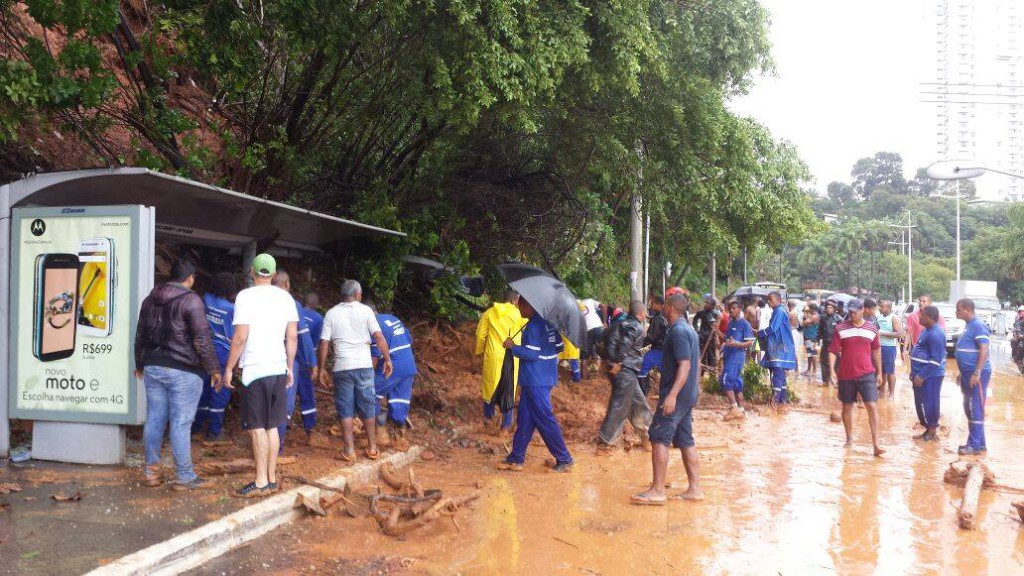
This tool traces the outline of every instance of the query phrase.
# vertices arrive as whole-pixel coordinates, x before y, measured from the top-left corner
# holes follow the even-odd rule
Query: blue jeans
[[[191,458],[190,447],[190,437],[191,427],[202,391],[202,378],[194,373],[158,366],[147,366],[144,370],[144,384],[146,389],[147,411],[144,429],[144,444],[147,471],[159,466],[161,459],[161,450],[165,430],[170,426],[169,436],[178,483],[187,483],[196,478]]]

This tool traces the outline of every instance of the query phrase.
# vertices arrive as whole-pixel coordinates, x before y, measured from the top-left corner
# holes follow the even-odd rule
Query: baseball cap
[[[276,272],[276,260],[269,254],[265,253],[261,253],[254,258],[252,265],[252,269],[258,276],[265,277],[273,276]]]
[[[846,311],[853,311],[862,310],[864,307],[864,301],[860,299],[851,299],[846,305]]]

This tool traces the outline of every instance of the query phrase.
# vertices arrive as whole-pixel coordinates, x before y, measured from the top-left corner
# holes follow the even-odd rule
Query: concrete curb
[[[271,531],[282,525],[307,515],[303,509],[293,507],[298,493],[318,499],[321,489],[308,486],[301,486],[271,497],[195,529],[121,558],[87,573],[90,576],[137,575],[175,575],[197,567]],[[381,464],[392,463],[398,468],[413,462],[424,450],[417,445],[405,452],[387,456],[377,461],[365,462],[319,479],[318,482],[339,489],[344,489],[348,481],[369,482],[377,475]]]

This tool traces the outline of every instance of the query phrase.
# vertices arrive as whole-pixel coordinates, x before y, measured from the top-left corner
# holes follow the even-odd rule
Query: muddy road
[[[1024,531],[1009,505],[1023,496],[987,491],[982,493],[980,529],[970,532],[959,530],[955,516],[962,489],[944,484],[942,476],[967,434],[952,361],[942,393],[942,442],[923,444],[910,439],[918,431],[910,386],[902,375],[895,400],[880,402],[883,458],[872,457],[864,410],[855,415],[855,447],[844,450],[841,424],[829,422],[828,412],[838,406],[833,392],[802,380],[793,384],[808,406],[779,414],[765,410],[740,422],[723,422],[721,410],[698,410],[694,424],[708,499],[699,503],[672,502],[661,509],[630,506],[628,496],[646,487],[650,473],[649,454],[636,451],[596,457],[593,444],[578,442],[571,446],[578,465],[570,475],[546,473],[544,446],[533,445],[524,473],[494,471],[501,452],[493,438],[480,434],[414,469],[425,487],[442,487],[453,495],[480,489],[482,498],[457,516],[457,524],[442,520],[401,540],[381,535],[372,519],[353,519],[336,509],[328,517],[299,521],[209,564],[195,574],[301,573],[376,574],[694,574],[923,574],[927,573],[1000,574],[1024,573]],[[1024,434],[1018,420],[1024,416],[1024,379],[1009,362],[1005,343],[994,343],[996,374],[987,407],[988,463],[1001,484],[1024,487],[1024,457],[1019,450]],[[675,490],[686,489],[683,468],[676,452],[669,467]],[[605,383],[589,381],[595,396],[606,397]]]

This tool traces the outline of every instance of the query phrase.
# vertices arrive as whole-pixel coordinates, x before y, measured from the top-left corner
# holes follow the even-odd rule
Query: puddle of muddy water
[[[700,454],[707,501],[650,508],[630,506],[628,496],[646,487],[650,477],[649,455],[639,451],[597,458],[589,445],[573,446],[578,465],[571,474],[557,475],[543,471],[544,448],[532,445],[525,473],[503,473],[492,470],[498,456],[480,454],[477,450],[454,450],[451,461],[417,465],[416,472],[423,485],[462,494],[481,481],[483,497],[459,517],[459,527],[442,520],[402,541],[379,534],[372,521],[346,518],[339,510],[328,518],[302,521],[203,567],[197,574],[264,572],[286,574],[306,572],[452,574],[931,574],[1024,574],[1024,529],[1010,514],[1010,503],[1023,497],[985,491],[982,496],[980,529],[960,531],[955,520],[962,489],[943,484],[942,476],[967,432],[952,361],[942,392],[943,423],[949,434],[938,444],[916,444],[911,389],[902,373],[895,400],[880,402],[881,441],[888,453],[881,459],[872,457],[865,411],[855,413],[855,447],[844,450],[842,424],[829,422],[827,411],[838,407],[833,392],[804,382],[795,385],[802,398],[823,410],[756,415],[738,424],[721,422],[720,412],[698,411],[695,424],[698,447],[711,446]],[[987,403],[988,463],[1001,483],[1024,487],[1024,458],[1018,448],[1024,434],[1016,420],[1024,409],[1024,378],[997,347],[993,395]],[[669,465],[675,492],[685,488],[685,475],[677,452]]]

